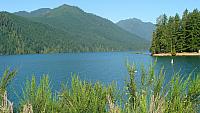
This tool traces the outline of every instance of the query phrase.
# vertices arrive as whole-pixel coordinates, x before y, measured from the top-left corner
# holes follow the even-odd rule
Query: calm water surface
[[[157,59],[156,72],[164,65],[166,72],[166,82],[170,79],[174,70],[185,74],[181,76],[188,76],[186,75],[192,72],[195,73],[200,73],[200,57],[152,57],[148,55],[140,54],[136,54],[129,52],[98,52],[96,53],[76,53],[56,54],[34,55],[22,55],[4,56],[0,56],[0,74],[2,75],[3,71],[8,67],[12,68],[10,69],[17,68],[18,70],[18,74],[14,79],[9,87],[9,94],[12,101],[16,101],[17,97],[13,94],[16,92],[20,95],[23,86],[24,86],[27,79],[31,79],[31,75],[35,75],[37,80],[41,78],[43,74],[48,74],[50,78],[53,91],[59,91],[60,84],[63,82],[70,82],[71,76],[75,72],[81,79],[93,82],[98,81],[102,82],[104,84],[108,84],[115,80],[119,88],[123,88],[125,80],[128,76],[126,68],[126,61],[136,64],[138,70],[142,64],[147,68],[153,62]],[[136,76],[136,80],[139,81],[140,76],[138,71]],[[175,60],[173,68],[171,64],[171,59]]]

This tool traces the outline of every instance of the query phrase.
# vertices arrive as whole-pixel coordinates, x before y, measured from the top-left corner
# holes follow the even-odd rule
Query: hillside
[[[66,36],[66,32],[60,31],[50,26],[35,22],[33,22],[29,20],[22,17],[16,16],[12,14],[5,12],[1,12],[0,15],[0,53],[3,54],[18,54],[39,53],[43,53],[65,51],[70,51],[75,49],[76,45],[75,41],[73,40],[72,36],[70,37]],[[69,47],[65,46],[69,44]]]
[[[142,22],[141,20],[134,18],[130,19],[122,20],[116,23],[118,26],[129,32],[137,35],[143,38],[144,38],[149,41],[152,39],[153,30],[155,30],[155,25],[153,23],[149,22]]]
[[[60,7],[53,9],[44,8],[29,12],[22,11],[14,13],[14,15],[6,12],[0,12],[0,27],[1,43],[1,47],[0,54],[17,54],[38,53],[61,52],[72,52],[95,51],[116,51],[145,49],[148,48],[149,43],[143,39],[124,30],[119,27],[110,21],[106,19],[100,17],[93,14],[87,13],[77,7],[65,5],[60,6]]]
[[[141,38],[122,29],[115,24],[108,20],[92,14],[84,12],[83,10],[77,7],[64,4],[64,5],[58,7],[54,9],[50,9],[45,13],[47,14],[41,13],[43,14],[36,16],[32,12],[40,14],[38,13],[45,12],[40,9],[29,13],[29,16],[25,16],[28,18],[34,21],[49,25],[56,28],[69,33],[70,34],[75,34],[79,40],[87,40],[87,39],[91,41],[94,40],[94,41],[99,40],[111,40],[112,42],[116,42],[125,43],[123,44],[122,45],[129,45],[131,42],[132,47],[129,49],[137,49],[146,48],[149,46],[147,41],[146,42],[142,39]],[[139,45],[142,43],[145,42],[143,46]],[[18,15],[20,14],[16,13],[14,13]],[[134,42],[138,42],[139,44],[138,44]],[[121,46],[121,44],[120,45],[117,46]]]

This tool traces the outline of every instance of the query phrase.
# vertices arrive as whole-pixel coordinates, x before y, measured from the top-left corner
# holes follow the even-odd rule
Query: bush
[[[155,64],[151,65],[148,70],[144,70],[144,66],[142,66],[140,75],[141,79],[140,83],[136,84],[135,78],[136,74],[136,66],[127,64],[129,79],[126,84],[125,90],[118,90],[115,84],[111,84],[106,86],[101,84],[100,82],[93,83],[80,80],[76,75],[73,76],[71,82],[70,87],[66,85],[62,84],[62,90],[57,93],[52,93],[51,87],[48,76],[43,76],[37,85],[34,75],[31,80],[28,80],[25,87],[23,91],[23,96],[21,100],[20,105],[19,112],[27,111],[23,109],[27,107],[31,108],[34,113],[122,113],[162,113],[198,113],[200,106],[200,75],[196,75],[196,77],[192,79],[190,74],[187,78],[183,78],[179,73],[175,73],[169,83],[165,83],[165,73],[163,67],[157,75],[154,71]],[[8,70],[4,73],[6,73],[2,80],[4,85],[1,84],[2,90],[6,85],[5,84],[9,83],[10,79],[14,77],[15,73],[8,74]],[[6,76],[11,75],[13,76]]]

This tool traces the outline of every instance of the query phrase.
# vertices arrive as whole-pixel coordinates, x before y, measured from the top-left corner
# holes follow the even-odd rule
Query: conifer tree
[[[151,51],[153,53],[164,53],[169,52],[173,54],[174,56],[176,53],[177,52],[198,52],[196,51],[200,50],[200,11],[199,13],[198,9],[194,9],[193,12],[188,12],[187,8],[183,13],[182,18],[180,18],[179,14],[177,14],[173,17],[174,16],[170,16],[168,19],[167,16],[165,14],[160,16],[159,17],[157,20],[156,29],[153,34],[153,37]]]

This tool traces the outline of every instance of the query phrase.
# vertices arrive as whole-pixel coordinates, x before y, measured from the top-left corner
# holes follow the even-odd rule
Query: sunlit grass
[[[55,93],[52,91],[50,82],[48,76],[44,75],[39,82],[39,84],[36,83],[36,78],[33,76],[31,80],[27,80],[27,82],[23,91],[23,95],[21,98],[20,105],[17,111],[24,113],[30,110],[35,113],[198,113],[200,109],[199,110],[200,98],[200,75],[196,75],[194,79],[189,74],[187,78],[183,78],[179,73],[175,73],[169,82],[165,84],[165,75],[164,68],[161,68],[160,73],[155,73],[154,68],[156,64],[152,64],[147,71],[142,65],[140,75],[136,74],[136,66],[134,65],[127,64],[129,79],[126,83],[124,90],[119,90],[116,85],[117,84],[112,83],[109,85],[104,85],[99,82],[93,83],[81,80],[76,74],[72,76],[70,85],[60,84],[61,90]],[[5,76],[1,79],[5,82],[1,82],[1,90],[5,91],[6,85],[14,76],[17,72],[10,72],[7,70],[4,75]],[[136,83],[136,76],[140,76],[141,80],[139,84]]]

